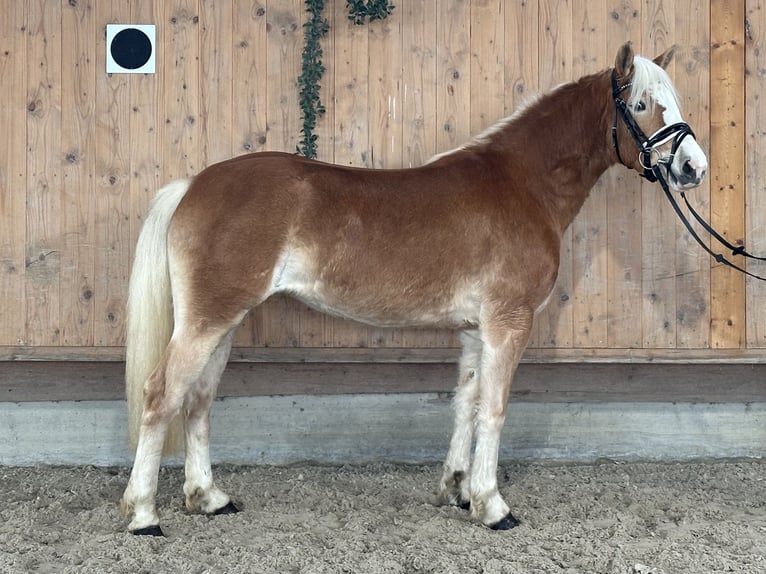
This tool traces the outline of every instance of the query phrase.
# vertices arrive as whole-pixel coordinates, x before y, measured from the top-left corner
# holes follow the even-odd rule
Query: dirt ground
[[[117,504],[129,476],[126,468],[66,467],[0,468],[0,572],[5,573],[300,573],[578,573],[661,574],[731,572],[766,573],[766,460],[671,464],[625,464],[605,461],[594,465],[505,464],[499,470],[500,488],[523,525],[509,532],[495,532],[469,521],[467,511],[433,505],[440,465],[400,465],[379,463],[355,466],[217,467],[217,482],[244,506],[239,514],[211,518],[187,514],[183,508],[181,468],[166,468],[161,471],[158,502],[167,539],[138,537],[125,533],[126,521],[119,514]]]

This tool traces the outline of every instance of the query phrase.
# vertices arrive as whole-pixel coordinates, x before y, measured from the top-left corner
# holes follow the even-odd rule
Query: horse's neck
[[[565,85],[544,97],[522,115],[513,135],[519,137],[525,149],[525,156],[532,158],[530,168],[534,175],[534,183],[529,189],[538,199],[543,208],[549,211],[550,218],[562,233],[571,223],[586,200],[591,189],[606,169],[614,162],[607,135],[609,131],[611,118],[608,107],[603,103],[609,89],[608,76],[604,73],[586,77],[574,83]]]

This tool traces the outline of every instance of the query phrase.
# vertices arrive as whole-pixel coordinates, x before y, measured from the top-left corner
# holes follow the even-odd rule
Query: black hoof
[[[150,526],[131,531],[132,535],[143,536],[165,537],[165,535],[158,524]]]
[[[221,508],[220,508],[213,512],[213,515],[223,515],[234,514],[240,512],[240,509],[231,501],[229,501],[228,504]]]
[[[490,527],[493,530],[499,531],[510,530],[520,525],[520,521],[513,516],[510,513],[501,520]]]
[[[471,506],[470,501],[466,501],[468,502],[459,502],[458,504],[459,508],[466,511],[470,511]]]

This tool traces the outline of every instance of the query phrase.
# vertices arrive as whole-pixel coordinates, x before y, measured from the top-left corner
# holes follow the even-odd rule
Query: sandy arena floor
[[[438,465],[373,464],[356,466],[217,467],[217,482],[244,506],[240,514],[211,518],[189,515],[183,508],[181,468],[161,470],[158,503],[167,539],[137,537],[127,534],[117,504],[129,476],[126,468],[64,467],[0,468],[0,572],[5,573],[300,573],[534,573],[705,574],[717,572],[766,573],[766,460],[680,464],[620,464],[608,461],[594,465],[505,464],[499,470],[500,488],[523,525],[509,532],[494,532],[470,521],[465,510],[432,505],[440,470]]]

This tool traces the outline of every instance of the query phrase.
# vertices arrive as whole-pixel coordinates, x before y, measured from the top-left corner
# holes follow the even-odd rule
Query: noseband
[[[699,236],[681,209],[671,191],[660,166],[669,174],[674,157],[683,140],[688,136],[697,139],[689,125],[684,122],[679,122],[664,127],[648,138],[635,120],[627,104],[619,95],[632,85],[631,82],[619,87],[615,70],[611,75],[612,93],[615,104],[614,122],[612,128],[612,142],[619,161],[628,167],[621,155],[618,140],[618,121],[621,117],[638,149],[639,162],[644,171],[640,175],[653,183],[659,181],[671,205],[691,236],[696,240],[703,249],[719,263],[725,265],[756,279],[766,281],[766,277],[757,275],[729,261],[723,254],[713,251]],[[709,234],[734,255],[766,262],[766,257],[758,257],[747,252],[743,245],[734,246],[710,225],[691,205],[684,192],[679,192],[691,215]],[[656,149],[672,140],[670,154],[663,158],[656,153],[658,159],[652,162]]]
[[[621,155],[618,140],[618,119],[621,117],[638,149],[639,155],[639,162],[643,169],[641,176],[653,183],[658,180],[654,167],[660,165],[664,166],[668,174],[675,155],[683,140],[689,135],[696,140],[695,135],[688,124],[684,122],[675,123],[661,128],[650,137],[647,137],[634,118],[627,104],[619,95],[631,86],[631,82],[619,87],[615,70],[611,75],[612,91],[615,104],[615,113],[612,131],[612,142],[620,163],[626,164]],[[658,159],[653,163],[653,156],[658,147],[663,145],[672,140],[670,154],[662,159],[657,151]]]

